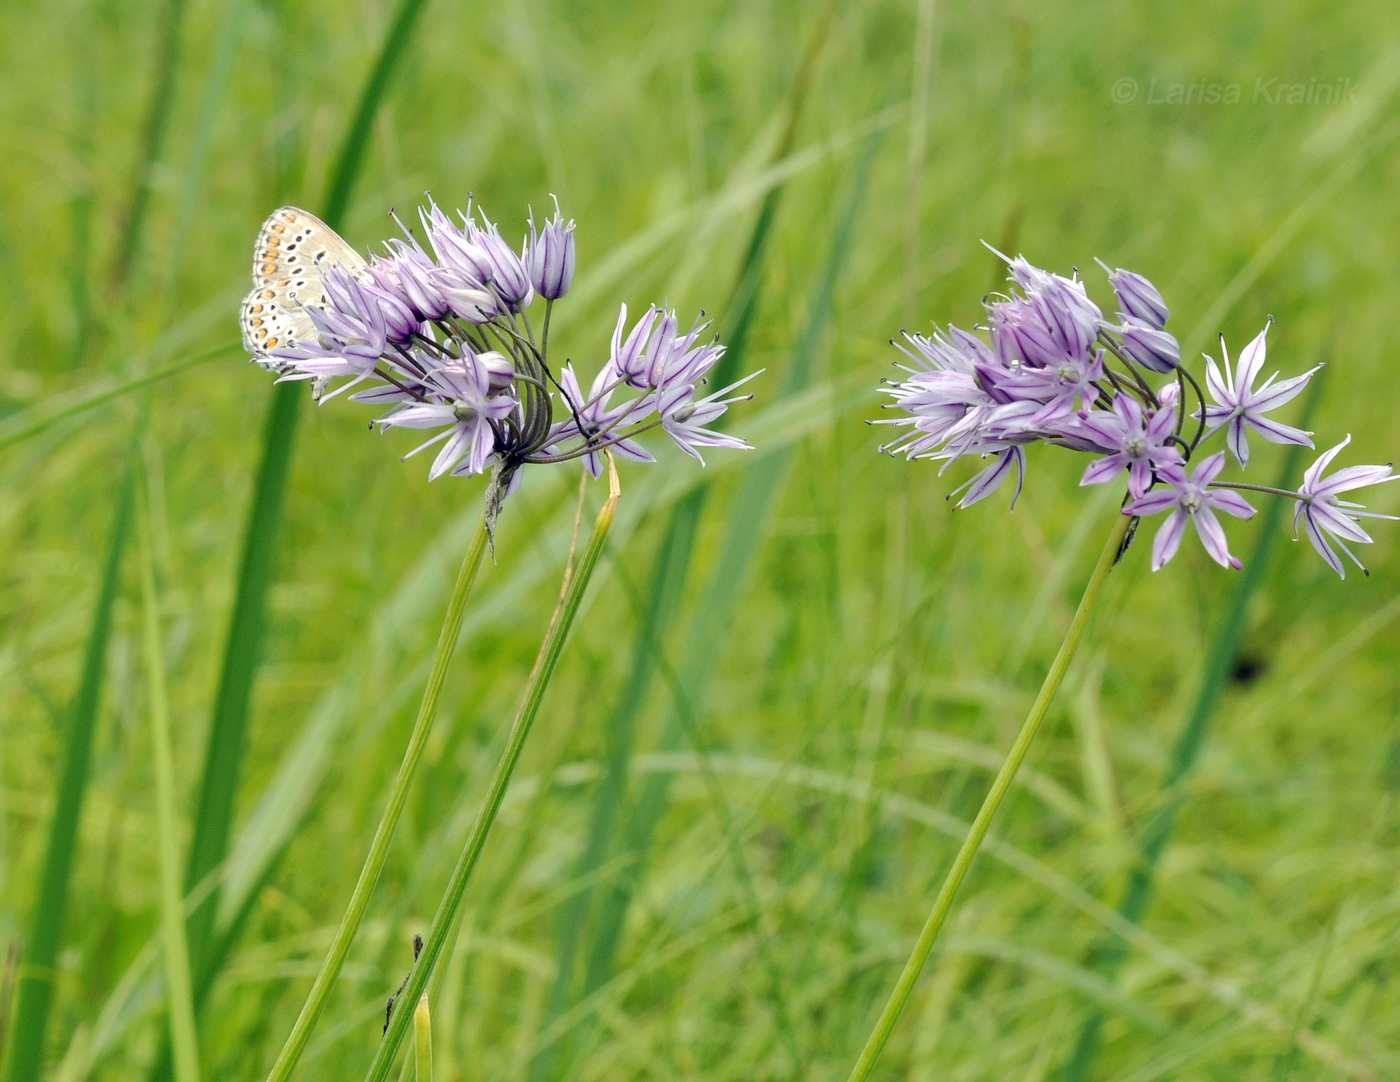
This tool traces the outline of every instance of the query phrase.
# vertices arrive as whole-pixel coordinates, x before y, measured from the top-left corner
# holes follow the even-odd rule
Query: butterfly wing
[[[286,371],[286,364],[268,355],[271,351],[290,346],[317,334],[303,307],[325,305],[327,297],[321,278],[321,267],[335,263],[357,274],[367,267],[366,261],[326,224],[305,210],[289,206],[278,209],[264,222],[255,245],[253,264],[253,289],[243,301],[240,320],[245,347],[257,363],[278,373]]]

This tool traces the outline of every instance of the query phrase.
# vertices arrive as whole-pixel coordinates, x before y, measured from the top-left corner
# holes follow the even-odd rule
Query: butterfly
[[[258,365],[283,375],[290,369],[288,364],[268,354],[316,337],[317,331],[303,307],[324,305],[328,299],[321,277],[322,267],[335,263],[358,275],[368,267],[366,261],[331,228],[310,212],[286,205],[272,213],[263,224],[255,244],[253,263],[253,289],[243,301],[240,318],[244,346]]]

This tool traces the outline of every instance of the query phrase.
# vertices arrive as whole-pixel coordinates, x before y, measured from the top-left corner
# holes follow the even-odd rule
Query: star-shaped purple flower
[[[471,475],[484,472],[496,449],[496,425],[518,411],[519,403],[512,396],[491,396],[491,371],[478,355],[467,353],[461,358],[430,373],[427,380],[438,400],[405,404],[376,421],[383,427],[430,428],[445,426],[444,430],[404,456],[409,457],[440,441],[445,441],[430,470],[430,481],[446,473]]]
[[[1152,570],[1158,570],[1173,558],[1178,550],[1188,520],[1193,523],[1207,553],[1222,566],[1238,569],[1242,565],[1229,551],[1224,531],[1214,512],[1218,510],[1243,519],[1251,517],[1256,511],[1237,493],[1232,490],[1208,487],[1224,468],[1225,454],[1220,452],[1203,459],[1189,477],[1181,465],[1164,466],[1158,474],[1168,487],[1150,492],[1141,498],[1128,503],[1122,510],[1126,514],[1145,516],[1170,510],[1171,514],[1157,532],[1152,549]]]
[[[1142,498],[1152,483],[1153,473],[1169,466],[1179,466],[1182,461],[1181,451],[1168,440],[1174,432],[1175,412],[1165,407],[1145,415],[1141,404],[1131,396],[1121,393],[1115,394],[1111,410],[1093,410],[1079,421],[1074,434],[1087,439],[1110,454],[1090,464],[1083,475],[1081,485],[1099,484],[1111,481],[1125,468],[1129,471],[1128,492],[1134,499]]]
[[[1308,432],[1267,419],[1264,414],[1286,403],[1300,393],[1320,365],[1299,376],[1277,382],[1277,372],[1256,390],[1253,385],[1265,361],[1268,324],[1265,329],[1244,348],[1233,371],[1222,340],[1223,366],[1207,356],[1207,385],[1217,405],[1206,407],[1205,417],[1207,433],[1228,426],[1227,445],[1242,467],[1247,465],[1249,453],[1246,435],[1247,427],[1274,443],[1313,446]]]
[[[1322,454],[1306,472],[1299,493],[1303,497],[1296,506],[1294,518],[1295,538],[1300,524],[1313,547],[1339,576],[1345,577],[1344,566],[1331,545],[1334,541],[1364,573],[1369,573],[1345,542],[1372,543],[1372,538],[1358,525],[1361,517],[1394,519],[1398,517],[1364,510],[1360,505],[1338,499],[1340,493],[1399,479],[1393,472],[1391,465],[1360,465],[1343,468],[1325,479],[1322,475],[1333,459],[1351,441],[1349,434],[1342,442]]]

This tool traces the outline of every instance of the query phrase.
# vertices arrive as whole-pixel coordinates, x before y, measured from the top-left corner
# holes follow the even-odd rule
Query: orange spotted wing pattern
[[[287,364],[269,356],[270,351],[287,347],[317,334],[302,306],[324,305],[327,298],[321,279],[321,266],[334,263],[357,273],[366,268],[366,261],[327,225],[305,210],[287,206],[274,211],[262,225],[255,247],[253,263],[254,288],[243,301],[240,319],[244,344],[256,362],[274,371],[285,372]]]

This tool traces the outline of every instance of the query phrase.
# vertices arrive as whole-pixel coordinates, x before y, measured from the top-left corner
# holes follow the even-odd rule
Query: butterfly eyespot
[[[262,268],[262,274],[269,274],[274,273],[277,268],[275,262],[265,262]]]
[[[274,349],[278,347],[280,340],[275,337],[271,337],[266,340],[265,345],[267,349]]]
[[[266,299],[270,300],[275,299],[275,292],[269,289],[268,290],[264,290],[262,296]]]

